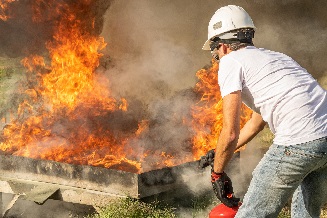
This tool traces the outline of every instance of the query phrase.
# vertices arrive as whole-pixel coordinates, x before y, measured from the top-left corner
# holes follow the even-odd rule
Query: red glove
[[[215,173],[212,169],[211,177],[211,181],[215,194],[220,201],[225,205],[228,207],[235,207],[239,205],[240,199],[235,197],[233,191],[232,182],[225,172],[221,173]]]

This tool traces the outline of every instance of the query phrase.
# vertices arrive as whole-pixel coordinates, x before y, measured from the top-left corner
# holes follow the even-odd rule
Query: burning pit
[[[18,53],[24,56],[21,61],[25,72],[16,91],[11,95],[10,108],[0,114],[11,118],[4,120],[0,145],[0,150],[23,162],[28,160],[28,166],[38,167],[33,163],[43,160],[55,161],[52,166],[64,166],[74,172],[84,173],[91,169],[104,175],[118,173],[131,178],[131,183],[142,177],[143,173],[187,163],[198,159],[209,150],[215,147],[222,125],[222,108],[217,78],[218,65],[214,63],[208,68],[196,72],[199,80],[194,89],[179,92],[163,103],[159,101],[154,104],[157,110],[155,114],[149,112],[148,106],[130,96],[118,96],[110,91],[110,78],[106,77],[99,68],[105,58],[101,52],[107,45],[103,38],[99,36],[102,28],[103,15],[112,1],[97,0],[67,1],[69,0],[51,1],[38,0],[28,1],[5,0],[1,2],[0,18],[1,25],[9,31],[13,26],[18,25],[27,30],[33,29],[30,33],[33,39],[30,43],[20,44]],[[242,125],[248,119],[250,112],[244,106],[243,110]],[[175,127],[171,132],[165,132],[167,125]],[[183,108],[174,102],[184,102]],[[22,19],[26,21],[26,26],[21,24]],[[53,167],[43,168],[42,172],[49,168],[53,171]],[[110,169],[121,170],[113,173]],[[14,165],[14,161],[5,165]],[[20,159],[23,156],[29,159]],[[8,156],[3,156],[6,161]]]
[[[60,191],[63,198],[68,198],[65,195],[65,190],[67,187],[74,188],[81,194],[88,190],[88,192],[98,192],[99,195],[106,196],[129,196],[135,198],[142,198],[150,196],[174,189],[178,188],[183,184],[188,172],[192,172],[189,177],[196,177],[204,172],[198,168],[198,162],[193,162],[185,163],[175,167],[169,167],[137,174],[128,172],[98,167],[83,165],[75,165],[45,160],[27,158],[18,156],[6,155],[0,155],[0,170],[1,174],[0,178],[1,184],[0,192],[9,193],[20,195],[28,195],[31,190],[31,186],[34,188],[46,183],[49,188],[55,184]],[[25,187],[19,191],[15,190],[13,182],[24,184]],[[81,203],[90,204],[89,199],[81,199],[81,197],[75,196],[73,197],[80,200],[74,202]],[[78,196],[78,193],[73,194]],[[30,186],[26,185],[28,182]]]

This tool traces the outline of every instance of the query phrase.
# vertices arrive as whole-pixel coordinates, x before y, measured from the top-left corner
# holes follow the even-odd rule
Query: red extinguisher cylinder
[[[236,207],[230,208],[221,203],[212,209],[209,214],[209,218],[234,218],[240,206],[240,205]]]

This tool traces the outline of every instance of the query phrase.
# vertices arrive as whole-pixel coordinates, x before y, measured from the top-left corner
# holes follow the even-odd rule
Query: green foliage
[[[260,142],[260,146],[263,147],[269,147],[273,142],[274,136],[273,134],[268,127],[266,127],[258,134],[257,138],[258,138]]]
[[[4,80],[5,79],[10,79],[14,73],[14,69],[12,68],[0,68],[0,81]]]
[[[12,78],[16,73],[17,75],[17,70],[19,70],[23,67],[22,66],[20,63],[21,58],[8,58],[0,57],[0,81],[1,81]]]
[[[289,206],[287,206],[283,208],[278,217],[279,218],[291,218],[291,211]],[[323,209],[322,209],[321,213],[320,218],[327,218],[327,203]]]
[[[24,67],[22,66],[20,62],[22,58],[8,58],[0,57],[0,114],[3,114],[7,112],[12,108],[14,112],[17,110],[18,98],[16,97],[20,97],[18,89],[22,82],[26,82],[26,76]],[[14,103],[15,105],[11,104]]]
[[[194,218],[200,217],[204,217],[204,214],[208,215],[211,209],[215,207],[216,205],[220,204],[219,200],[214,196],[215,197],[210,197],[206,198],[196,199],[193,201],[192,216]]]
[[[327,204],[325,204],[324,208],[322,210],[320,217],[323,218],[327,218]]]
[[[13,83],[11,79],[13,78],[15,74],[15,70],[13,68],[9,67],[2,67],[0,64],[0,109],[1,107],[0,111],[6,108],[7,108],[6,105],[9,99],[8,96],[8,90],[13,89],[14,85],[11,83]]]
[[[97,214],[90,215],[85,218],[89,218],[147,218],[177,218],[188,217],[197,218],[208,217],[210,210],[219,203],[217,200],[210,198],[212,200],[209,202],[209,198],[204,198],[198,199],[193,202],[193,207],[190,212],[180,214],[174,209],[170,207],[160,205],[159,202],[149,203],[145,203],[135,199],[129,198],[123,198],[111,201],[107,206],[100,209]],[[291,218],[290,206],[285,206],[279,214],[278,218]],[[326,206],[322,211],[321,218],[327,218]]]
[[[280,213],[278,217],[279,218],[291,218],[291,212],[289,207],[284,207]]]
[[[157,202],[151,204],[142,202],[131,198],[126,198],[124,199],[114,200],[107,206],[101,209],[98,213],[87,217],[90,218],[123,218],[121,217],[128,218],[175,218],[176,216],[174,213],[173,208],[166,207],[162,206]]]
[[[323,76],[325,77],[320,78],[318,81],[323,88],[327,90],[327,76]]]

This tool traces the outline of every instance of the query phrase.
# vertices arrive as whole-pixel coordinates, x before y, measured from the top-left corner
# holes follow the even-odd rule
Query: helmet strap
[[[238,31],[236,37],[237,35],[237,39],[242,43],[252,43],[252,38],[254,38],[254,31],[255,33],[254,29],[242,29]]]
[[[252,44],[253,43],[252,39],[254,38],[254,29],[239,29],[236,33],[235,31],[234,37],[237,37],[235,38],[225,39],[221,39],[221,38],[215,37],[216,41],[218,41],[221,43],[228,44],[240,42],[241,43],[248,43]],[[218,40],[216,39],[218,38]]]

